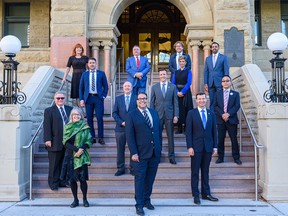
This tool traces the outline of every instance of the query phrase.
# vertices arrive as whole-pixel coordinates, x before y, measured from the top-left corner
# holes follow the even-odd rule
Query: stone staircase
[[[115,177],[116,167],[116,144],[114,132],[115,123],[113,118],[109,117],[104,117],[104,133],[106,145],[102,146],[97,143],[93,145],[90,151],[92,160],[92,164],[89,168],[89,182],[88,197],[93,198],[134,198],[134,189],[133,176],[126,174],[119,177]],[[216,157],[212,159],[210,171],[210,183],[212,194],[220,198],[254,198],[254,160],[253,145],[246,128],[243,129],[241,159],[243,163],[241,166],[234,163],[231,154],[231,143],[227,136],[225,164],[215,164]],[[168,161],[168,154],[167,139],[165,131],[163,133],[163,148],[161,161],[154,185],[153,198],[191,198],[191,194],[190,177],[191,173],[190,168],[190,159],[187,152],[184,134],[175,134],[175,149],[177,165],[171,165]],[[47,182],[48,164],[47,152],[44,148],[44,144],[40,143],[34,152],[33,173],[33,197],[54,197],[59,198],[68,197],[72,197],[71,192],[69,188],[61,188],[57,191],[51,191],[48,186]],[[127,147],[126,152],[126,163],[128,168],[129,162],[129,151]],[[129,173],[127,168],[126,173]]]

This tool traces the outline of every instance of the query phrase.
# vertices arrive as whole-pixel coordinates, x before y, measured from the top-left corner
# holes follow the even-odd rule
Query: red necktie
[[[140,68],[140,61],[138,55],[136,58],[136,62],[137,68]]]

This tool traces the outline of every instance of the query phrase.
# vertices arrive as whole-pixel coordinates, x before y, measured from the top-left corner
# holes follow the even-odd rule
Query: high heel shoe
[[[70,206],[71,208],[75,208],[75,207],[79,206],[79,200],[78,199],[76,200],[75,198],[74,200]]]
[[[83,199],[83,206],[85,207],[89,207],[89,201],[88,203],[87,199]]]

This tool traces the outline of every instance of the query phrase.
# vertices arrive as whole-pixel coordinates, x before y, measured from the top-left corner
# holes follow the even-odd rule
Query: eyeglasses
[[[79,114],[72,114],[72,116],[82,116]]]
[[[64,97],[56,97],[57,100],[64,100],[66,98]]]
[[[230,82],[230,80],[222,80],[222,82]]]
[[[147,98],[139,98],[136,100],[143,101],[147,100]]]

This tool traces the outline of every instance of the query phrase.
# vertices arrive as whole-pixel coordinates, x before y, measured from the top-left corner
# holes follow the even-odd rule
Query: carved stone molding
[[[108,40],[105,40],[101,42],[101,46],[105,47],[103,48],[106,49],[111,49],[112,45],[113,47],[113,42],[112,42]]]
[[[212,40],[203,40],[202,43],[203,49],[206,50],[206,49],[210,50],[210,46],[212,42]]]
[[[193,49],[191,50],[199,49],[200,44],[201,46],[201,41],[199,40],[189,40],[189,46]]]

